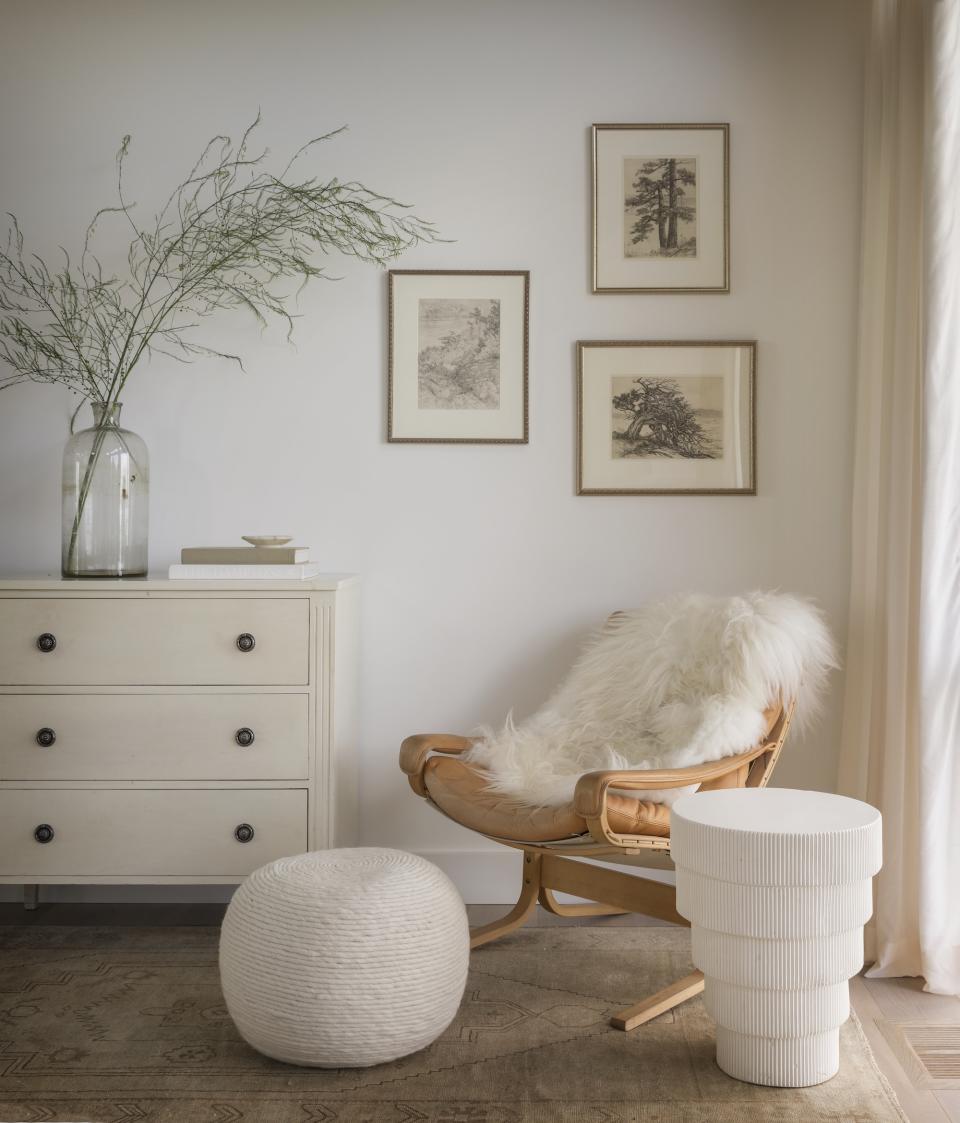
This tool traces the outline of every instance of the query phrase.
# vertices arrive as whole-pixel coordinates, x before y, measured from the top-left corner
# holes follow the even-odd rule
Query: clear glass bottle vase
[[[119,426],[121,403],[92,403],[94,425],[71,436],[64,450],[62,482],[62,574],[67,578],[144,576],[147,571],[148,541],[148,497],[149,481],[147,448],[139,436]]]

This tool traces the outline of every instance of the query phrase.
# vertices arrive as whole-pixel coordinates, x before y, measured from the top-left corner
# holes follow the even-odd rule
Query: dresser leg
[[[23,886],[23,905],[24,909],[29,911],[36,910],[38,906],[39,896],[39,885],[35,884],[28,884]]]

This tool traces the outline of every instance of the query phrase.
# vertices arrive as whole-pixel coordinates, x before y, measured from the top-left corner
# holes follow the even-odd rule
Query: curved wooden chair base
[[[503,917],[498,920],[470,929],[470,943],[471,951],[512,931],[523,926],[536,906],[540,887],[540,855],[525,854],[523,870],[524,876],[520,897],[512,910]]]
[[[581,863],[575,859],[538,850],[524,850],[523,881],[518,902],[504,917],[482,926],[471,929],[471,949],[475,949],[523,926],[531,915],[538,902],[555,915],[568,917],[614,915],[636,912],[688,927],[690,923],[676,911],[674,887],[644,877],[613,869],[604,869]],[[615,1014],[611,1019],[611,1026],[626,1031],[631,1030],[702,992],[704,976],[698,971],[644,1000]],[[591,898],[604,898],[577,905],[560,905],[553,894],[558,891]]]
[[[540,905],[548,912],[559,917],[571,918],[627,915],[627,910],[614,906],[607,905],[602,903],[562,904],[557,901],[552,890],[541,885],[538,896]]]
[[[624,1031],[630,1031],[703,992],[704,986],[704,977],[701,971],[697,970],[646,999],[615,1014],[611,1019],[611,1026]]]

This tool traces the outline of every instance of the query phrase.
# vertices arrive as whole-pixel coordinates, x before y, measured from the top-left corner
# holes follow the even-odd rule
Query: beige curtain
[[[874,975],[924,975],[929,990],[960,993],[960,372],[958,276],[960,272],[960,160],[960,0],[873,0],[866,86],[861,290],[851,601],[840,789],[879,806],[884,818],[884,867],[878,878],[874,921],[867,934]]]

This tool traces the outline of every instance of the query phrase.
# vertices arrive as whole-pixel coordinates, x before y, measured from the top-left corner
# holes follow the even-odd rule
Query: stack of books
[[[181,564],[172,564],[169,569],[169,579],[251,580],[305,580],[318,576],[321,567],[308,561],[309,548],[296,546],[250,546],[242,547],[201,547],[183,548],[181,552]]]

